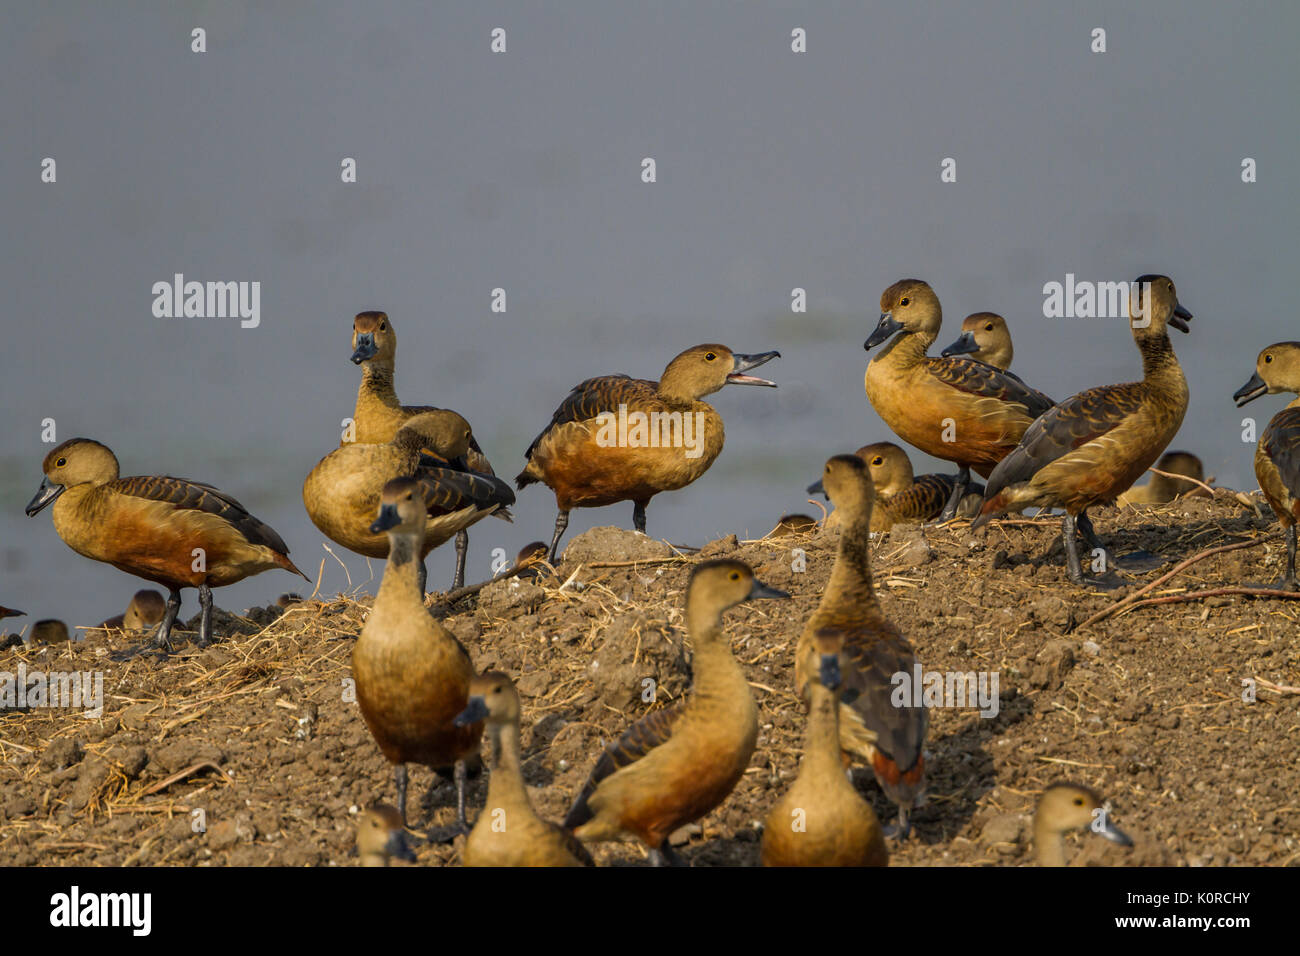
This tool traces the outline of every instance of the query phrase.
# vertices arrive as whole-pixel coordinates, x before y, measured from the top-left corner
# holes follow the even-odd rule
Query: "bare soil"
[[[1082,834],[1069,841],[1073,861],[1109,865],[1296,865],[1300,860],[1300,692],[1300,602],[1231,595],[1141,607],[1080,628],[1085,620],[1204,548],[1276,535],[1272,517],[1224,496],[1139,512],[1097,511],[1097,531],[1120,554],[1140,549],[1160,553],[1165,567],[1132,577],[1126,590],[1096,593],[1075,588],[1066,579],[1055,518],[998,523],[972,534],[963,521],[943,528],[900,528],[879,540],[873,561],[882,606],[915,645],[927,670],[998,672],[1001,692],[999,715],[987,720],[971,709],[934,710],[927,745],[930,799],[914,816],[913,839],[891,847],[893,865],[1025,865],[1032,861],[1030,813],[1041,788],[1060,779],[1086,783],[1112,800],[1114,820],[1136,840],[1131,851]],[[50,709],[0,712],[0,865],[349,865],[357,809],[396,798],[390,771],[344,691],[351,651],[371,598],[341,596],[217,617],[218,643],[202,652],[182,642],[173,659],[112,662],[107,653],[136,639],[104,634],[79,643],[0,651],[0,670],[102,671],[105,700],[101,718]],[[760,601],[728,613],[728,629],[760,706],[759,749],[737,790],[679,848],[691,865],[755,865],[762,819],[798,768],[803,712],[792,692],[792,644],[821,595],[834,559],[835,536],[822,531],[744,542],[724,538],[691,555],[619,529],[597,528],[574,540],[556,576],[503,580],[437,614],[469,649],[480,669],[502,669],[516,677],[524,700],[524,767],[537,811],[559,820],[605,742],[648,709],[676,700],[688,689],[690,648],[682,629],[687,572],[701,557],[734,556],[752,563],[763,580],[793,593],[792,601]],[[1198,590],[1279,578],[1285,555],[1280,538],[1194,563],[1148,596],[1179,597]],[[419,829],[453,822],[454,789],[424,768],[412,768],[411,819]],[[633,844],[595,847],[602,864],[640,864],[644,853]],[[884,821],[894,814],[868,771],[857,770],[854,780]],[[458,863],[458,845],[420,844],[420,865]],[[485,779],[471,785],[471,814],[483,804]],[[1243,701],[1243,680],[1255,681],[1256,701]],[[643,701],[646,678],[654,681],[655,702]]]

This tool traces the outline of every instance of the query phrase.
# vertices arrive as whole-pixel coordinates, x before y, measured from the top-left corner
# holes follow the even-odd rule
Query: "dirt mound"
[[[914,814],[914,839],[891,849],[894,864],[1025,864],[1032,858],[1032,805],[1043,786],[1063,778],[1086,783],[1111,798],[1115,819],[1137,842],[1131,851],[1083,835],[1070,838],[1070,859],[1117,865],[1295,864],[1300,858],[1300,809],[1296,808],[1300,602],[1226,594],[1188,601],[1189,592],[1279,577],[1285,552],[1272,521],[1224,497],[1134,513],[1098,512],[1097,531],[1120,555],[1142,549],[1167,561],[1114,593],[1085,593],[1066,582],[1055,519],[1016,519],[973,534],[964,526],[900,529],[878,540],[872,565],[885,611],[912,640],[927,670],[998,674],[997,716],[968,708],[933,710],[928,740],[929,802]],[[340,597],[217,617],[218,644],[201,652],[185,644],[171,661],[107,659],[127,638],[103,633],[85,642],[0,652],[0,671],[102,672],[103,713],[94,717],[48,707],[0,711],[0,864],[349,865],[357,809],[395,796],[390,775],[349,696],[350,654],[371,598]],[[689,568],[699,560],[646,537],[604,527],[574,538],[556,575],[497,581],[439,615],[484,669],[501,668],[516,677],[524,702],[524,768],[539,813],[559,820],[605,742],[647,711],[680,699],[690,684],[682,605]],[[728,631],[761,708],[759,748],[735,793],[682,848],[693,865],[755,865],[761,820],[795,773],[802,744],[803,710],[792,694],[792,645],[825,586],[834,556],[835,535],[821,532],[711,543],[700,555],[742,557],[793,600],[742,606],[727,616]],[[423,828],[452,822],[453,788],[422,768],[412,768],[411,818]],[[1243,541],[1255,543],[1193,563],[1137,600],[1161,600],[1086,623],[1199,551]],[[865,770],[854,779],[884,821],[894,813]],[[600,863],[640,863],[638,847],[596,846]],[[421,844],[420,864],[456,863],[457,847]],[[484,800],[485,779],[471,786],[472,812]]]

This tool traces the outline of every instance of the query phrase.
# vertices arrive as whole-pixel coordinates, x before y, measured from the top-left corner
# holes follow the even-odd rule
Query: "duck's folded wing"
[[[683,710],[679,705],[654,711],[632,724],[619,739],[607,745],[565,818],[563,826],[571,830],[589,821],[592,815],[587,804],[588,799],[602,781],[618,770],[639,760],[671,737],[673,727]]]
[[[955,483],[955,477],[938,474],[925,474],[916,478],[910,487],[887,500],[886,508],[895,518],[923,521],[938,516],[942,511]]]
[[[1000,400],[1024,405],[1031,417],[1037,417],[1053,407],[1051,399],[1028,386],[1016,376],[975,360],[958,356],[945,357],[927,357],[929,369],[937,379],[961,391],[982,397],[996,398]]]
[[[553,414],[551,423],[534,439],[525,453],[525,458],[530,458],[534,450],[543,437],[555,427],[570,422],[591,420],[603,412],[617,413],[620,404],[632,405],[656,394],[657,383],[620,374],[590,378],[576,386]]]
[[[1288,408],[1278,413],[1266,428],[1261,440],[1265,453],[1278,469],[1280,479],[1294,498],[1300,498],[1300,408]]]
[[[494,476],[454,468],[422,465],[414,476],[421,490],[430,516],[449,514],[467,507],[504,509],[515,502],[515,494],[508,484]]]
[[[136,476],[118,479],[110,485],[116,491],[129,496],[166,503],[181,511],[198,511],[217,516],[229,523],[251,544],[263,546],[285,555],[289,549],[274,530],[254,516],[235,498],[205,483],[169,476]]]
[[[1058,404],[1036,419],[1025,432],[1019,444],[995,468],[989,478],[985,492],[985,501],[991,499],[1006,487],[1028,480],[1048,464],[1119,426],[1141,407],[1145,394],[1141,382],[1089,389]]]
[[[905,675],[909,686],[915,682],[916,656],[910,644],[890,624],[874,628],[865,627],[844,631],[844,656],[848,664],[843,670],[844,690],[843,699],[861,718],[865,726],[876,734],[876,748],[891,758],[904,773],[913,768],[921,757],[929,715],[920,700],[920,687],[905,706],[897,706],[894,699],[896,687],[901,685],[894,675]]]

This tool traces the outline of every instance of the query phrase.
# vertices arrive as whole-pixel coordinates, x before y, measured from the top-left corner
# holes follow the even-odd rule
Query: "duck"
[[[409,417],[388,443],[347,443],[322,458],[306,477],[301,494],[311,522],[330,539],[357,554],[373,558],[386,558],[390,547],[388,535],[370,531],[382,489],[392,477],[414,477],[421,488],[428,517],[419,560],[421,590],[426,582],[424,561],[429,552],[489,515],[510,519],[509,505],[515,503],[514,491],[501,479],[460,466],[473,435],[465,418],[450,410],[435,410]]]
[[[351,434],[346,434],[340,444],[384,444],[393,441],[398,430],[415,415],[443,410],[432,406],[403,406],[397,398],[394,383],[397,339],[391,318],[384,311],[366,311],[356,314],[353,322],[351,362],[362,367],[363,375],[358,391]],[[495,472],[472,433],[468,448],[458,466],[473,473],[494,477]],[[452,588],[463,587],[469,536],[463,527],[456,534],[456,566]]]
[[[905,450],[895,443],[884,441],[863,446],[854,453],[867,464],[875,492],[871,523],[871,532],[889,531],[895,524],[922,523],[940,518],[957,480],[956,476],[933,473],[916,476]],[[973,516],[982,497],[983,485],[969,481],[965,494],[959,504],[957,516]]]
[[[957,340],[941,351],[941,357],[959,356],[963,355],[997,369],[1023,383],[1023,379],[1010,371],[1014,350],[1008,325],[1002,316],[993,312],[976,312],[963,319],[961,334]],[[1031,388],[1039,398],[1039,403],[1049,406],[1056,404],[1053,400]]]
[[[35,622],[29,635],[28,643],[33,646],[68,642],[70,638],[68,627],[64,621],[57,619],[43,619]]]
[[[1156,473],[1147,484],[1134,485],[1118,497],[1116,506],[1125,507],[1166,504],[1179,498],[1211,497],[1206,490],[1193,482]],[[1202,461],[1194,454],[1184,451],[1171,451],[1162,455],[1155,467],[1156,472],[1165,472],[1172,475],[1181,475],[1199,482],[1205,481]]]
[[[730,384],[776,387],[776,383],[745,373],[779,356],[777,350],[745,355],[716,344],[703,344],[683,351],[670,362],[658,382],[615,375],[591,378],[577,385],[554,413],[550,424],[536,437],[525,452],[527,464],[515,479],[519,489],[540,481],[554,491],[558,512],[550,548],[550,563],[556,564],[559,544],[573,507],[600,507],[631,499],[635,531],[646,532],[646,508],[653,495],[683,488],[702,476],[721,452],[724,441],[723,421],[714,408],[700,399]]]
[[[683,865],[667,838],[677,829],[701,818],[725,801],[743,775],[755,748],[758,732],[757,707],[744,672],[732,653],[722,622],[725,611],[751,599],[787,599],[789,594],[761,583],[744,561],[717,559],[698,564],[691,572],[686,595],[686,623],[694,650],[692,695],[673,707],[654,710],[637,721],[603,751],[563,822],[583,843],[637,839],[648,848],[651,865]]]
[[[1112,587],[1101,579],[1087,580],[1083,575],[1075,538],[1077,529],[1090,549],[1104,549],[1085,510],[1093,505],[1110,504],[1153,464],[1179,430],[1188,405],[1188,385],[1167,333],[1170,326],[1186,334],[1192,314],[1180,304],[1173,280],[1164,275],[1146,274],[1137,278],[1129,304],[1131,332],[1143,362],[1143,381],[1091,388],[1061,402],[1039,417],[1025,433],[1017,446],[990,474],[979,516],[970,525],[974,530],[1001,512],[1033,506],[1064,508],[1062,535],[1069,577],[1077,586]]]
[[[882,292],[880,322],[863,345],[868,350],[887,342],[883,350],[868,363],[864,381],[868,399],[879,416],[903,440],[931,456],[958,464],[959,474],[940,518],[945,521],[954,518],[973,470],[986,478],[1001,459],[1013,450],[1033,420],[1053,406],[1051,400],[1008,373],[978,361],[957,356],[933,357],[925,354],[936,338],[943,318],[939,299],[929,284],[920,279],[902,279]]]
[[[841,516],[842,530],[831,575],[818,607],[801,630],[795,653],[795,694],[807,702],[814,672],[808,665],[817,636],[839,634],[843,640],[843,697],[838,721],[841,751],[867,761],[884,793],[899,807],[898,823],[892,830],[902,840],[910,834],[912,810],[920,804],[925,788],[925,763],[923,749],[929,718],[925,706],[895,706],[893,674],[913,674],[921,667],[915,651],[899,630],[885,616],[874,591],[869,556],[871,519],[875,493],[866,462],[856,455],[836,455],[825,463],[822,478],[807,489],[810,494],[826,493]]]
[[[843,634],[834,630],[815,634],[806,646],[808,657],[803,669],[807,673],[810,704],[803,755],[795,782],[766,816],[759,856],[764,866],[887,866],[889,857],[881,825],[870,805],[859,795],[842,769],[839,727],[840,693],[843,686]]]
[[[1034,822],[1034,840],[1038,866],[1066,867],[1065,836],[1067,832],[1088,828],[1093,832],[1118,845],[1129,847],[1133,846],[1132,839],[1115,825],[1101,799],[1093,790],[1077,784],[1061,782],[1050,785],[1044,790],[1038,801]]]
[[[161,592],[153,589],[141,589],[133,595],[125,612],[105,620],[98,625],[96,630],[107,630],[116,629],[133,631],[150,629],[162,621],[166,613],[166,602]]]
[[[1281,584],[1282,589],[1293,591],[1300,589],[1296,576],[1297,522],[1300,518],[1300,396],[1274,415],[1257,442],[1254,464],[1259,486],[1285,531],[1287,552],[1287,569]],[[1259,353],[1254,374],[1233,396],[1239,408],[1263,395],[1287,392],[1300,395],[1300,342],[1288,341],[1274,344]]]
[[[389,480],[381,490],[379,509],[370,530],[389,536],[387,561],[378,593],[353,650],[352,665],[357,701],[364,721],[383,755],[394,767],[398,812],[405,823],[408,773],[406,763],[420,763],[444,774],[451,767],[457,790],[457,831],[469,833],[464,804],[469,760],[477,759],[483,723],[458,726],[453,721],[467,707],[470,682],[476,674],[469,654],[462,644],[426,610],[419,581],[418,566],[428,519],[422,486],[415,478],[403,477]]]
[[[817,530],[817,521],[811,516],[800,513],[792,513],[781,516],[773,530],[768,535],[772,537],[794,536],[812,533]]]
[[[520,749],[521,702],[516,687],[508,675],[492,670],[471,680],[467,706],[455,720],[457,727],[485,723],[491,739],[494,759],[490,772],[486,804],[465,843],[461,858],[465,866],[550,867],[594,866],[594,861],[584,845],[569,831],[538,816],[531,805],[522,772]]]
[[[212,641],[212,588],[226,586],[261,572],[279,568],[310,580],[290,561],[288,547],[272,528],[249,513],[238,500],[208,484],[169,476],[120,477],[119,460],[106,445],[88,438],[73,438],[55,447],[43,458],[41,486],[24,510],[31,517],[53,504],[53,526],[63,541],[77,553],[165,587],[169,593],[166,613],[153,641],[128,653],[127,657],[148,649],[171,652],[170,635],[181,602],[180,591],[187,586],[197,588],[202,613],[197,645],[206,648]]]
[[[387,867],[393,858],[413,863],[417,858],[406,832],[403,820],[397,809],[388,804],[379,803],[369,807],[359,818],[357,827],[356,848],[362,867]]]

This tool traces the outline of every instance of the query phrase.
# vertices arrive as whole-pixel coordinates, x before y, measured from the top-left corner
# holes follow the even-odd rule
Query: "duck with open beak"
[[[780,352],[775,350],[752,354],[733,353],[733,371],[726,376],[726,384],[737,384],[772,387],[777,387],[775,382],[756,376],[751,376],[744,373],[751,369],[756,368],[780,356]]]

